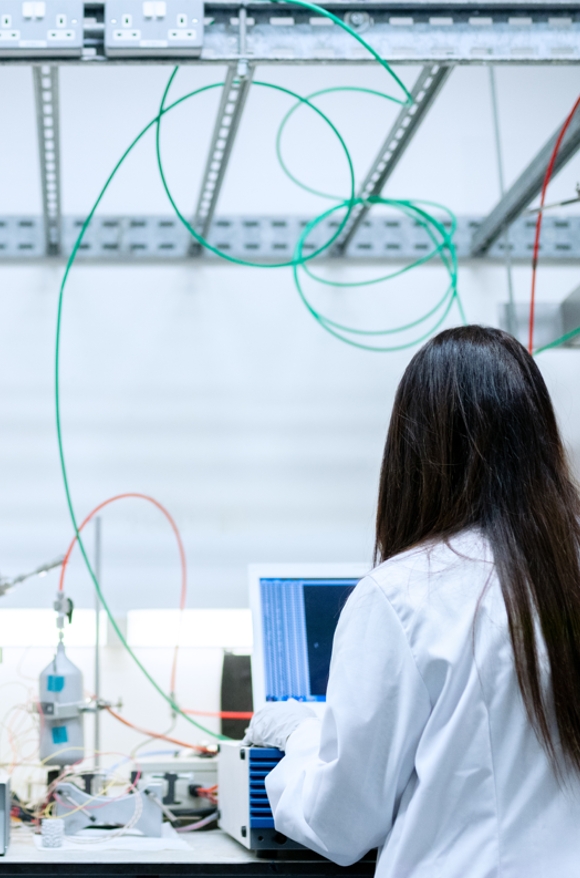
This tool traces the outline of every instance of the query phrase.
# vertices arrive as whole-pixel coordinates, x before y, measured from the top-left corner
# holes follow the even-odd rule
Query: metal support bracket
[[[59,105],[58,66],[42,66],[33,68],[34,87],[40,162],[46,255],[57,256],[61,251],[61,195],[60,170]]]
[[[76,258],[101,263],[162,261],[166,263],[186,259],[190,256],[191,237],[176,216],[141,215],[125,216],[98,214],[90,221]],[[311,215],[243,215],[215,215],[208,233],[208,242],[218,250],[235,258],[279,263],[281,257],[291,258],[298,237],[312,219]],[[324,256],[335,261],[370,260],[393,262],[414,261],[431,250],[433,243],[423,228],[409,216],[376,212],[370,214],[357,231],[347,250],[342,253],[324,251]],[[38,216],[0,216],[0,265],[12,261],[37,261],[45,258],[42,217]],[[578,264],[580,260],[580,215],[550,213],[544,217],[540,251],[543,264]],[[512,262],[529,264],[534,246],[535,218],[522,216],[510,227],[509,246]],[[483,219],[476,215],[459,215],[453,239],[459,261],[470,260],[472,239]],[[336,231],[339,221],[331,215],[312,230],[303,248],[306,254],[324,245]],[[71,253],[86,217],[64,215],[63,220],[63,237],[61,258],[67,258]],[[506,260],[506,246],[502,236],[483,256],[483,260]],[[0,577],[0,594],[22,579],[10,580]],[[198,257],[213,261],[220,259],[214,253],[200,249]],[[450,219],[441,214],[440,220],[447,229],[452,228]]]
[[[227,73],[202,183],[193,226],[206,239],[209,231],[241,119],[246,100],[250,89],[254,68],[243,57],[238,62],[229,66]],[[247,10],[242,7],[239,11],[239,43],[241,56],[245,53]],[[198,251],[199,246],[194,240],[191,247],[192,255]]]
[[[483,221],[473,236],[471,252],[474,257],[482,256],[500,237],[505,230],[513,223],[540,192],[549,162],[562,127],[561,125],[530,163],[488,216]],[[570,160],[580,147],[580,107],[576,112],[561,143],[554,165],[553,176]]]
[[[109,797],[102,795],[94,796],[85,792],[73,783],[61,782],[56,789],[56,815],[65,821],[65,835],[72,835],[89,827],[126,824],[134,820],[133,828],[147,837],[160,837],[162,833],[162,811],[159,805],[161,799],[163,787],[161,783],[152,783],[143,788],[139,788],[132,793],[116,797]]]
[[[364,201],[353,207],[349,219],[334,246],[338,252],[343,252],[352,240],[357,230],[370,208],[365,199],[380,195],[383,189],[450,73],[452,68],[446,65],[433,64],[424,67],[418,77],[411,92],[414,102],[404,106],[398,116],[363,183],[357,196]]]

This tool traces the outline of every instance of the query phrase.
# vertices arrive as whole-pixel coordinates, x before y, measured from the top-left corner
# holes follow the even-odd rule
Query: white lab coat
[[[465,531],[447,544],[441,542],[405,552],[378,567],[356,587],[344,609],[336,631],[324,719],[306,719],[288,739],[286,755],[265,782],[277,830],[342,865],[352,864],[374,847],[380,848],[376,875],[380,878],[572,878],[580,877],[580,781],[571,775],[567,785],[559,785],[527,718],[516,679],[503,599],[488,547],[478,531]],[[474,626],[478,601],[485,591]]]

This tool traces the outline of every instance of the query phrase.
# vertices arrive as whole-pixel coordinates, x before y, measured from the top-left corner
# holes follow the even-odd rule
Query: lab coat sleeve
[[[429,697],[398,616],[384,593],[370,576],[358,585],[344,608],[335,633],[325,715],[322,721],[311,719],[304,721],[288,739],[285,756],[265,780],[277,830],[342,866],[353,864],[370,850],[385,844],[396,815],[401,796],[413,775],[416,748],[431,709]]]

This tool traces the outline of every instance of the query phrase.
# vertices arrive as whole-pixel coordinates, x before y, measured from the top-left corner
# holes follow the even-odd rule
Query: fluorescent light
[[[0,647],[55,647],[58,642],[58,630],[56,626],[56,613],[49,609],[19,609],[0,609]],[[78,609],[74,611],[72,624],[65,623],[64,636],[65,646],[76,647],[95,647],[95,611],[90,609]],[[105,646],[107,642],[107,619],[105,611],[100,612],[100,645]]]
[[[141,647],[174,647],[178,642],[181,647],[251,649],[253,640],[251,613],[250,609],[194,609],[184,610],[180,620],[180,610],[154,609],[128,611],[127,617],[127,639],[130,646]]]

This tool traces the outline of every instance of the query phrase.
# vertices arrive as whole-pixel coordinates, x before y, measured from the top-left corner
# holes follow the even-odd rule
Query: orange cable
[[[229,719],[250,720],[253,716],[253,712],[229,711],[222,711],[214,712],[183,709],[183,713],[190,715],[208,717],[212,717],[224,719]]]
[[[176,537],[180,557],[181,569],[181,591],[179,608],[181,612],[185,609],[187,594],[187,566],[185,552],[180,533],[176,523],[166,508],[160,503],[149,495],[135,492],[129,492],[116,495],[104,501],[94,508],[81,523],[78,529],[79,534],[98,512],[107,506],[119,500],[129,498],[142,499],[152,504],[161,511],[168,521]],[[70,544],[64,557],[61,569],[59,584],[59,590],[63,591],[66,570],[70,557],[78,539],[77,533]],[[178,641],[175,647],[172,666],[170,685],[170,690],[173,696],[176,688],[177,659],[179,647]]]
[[[149,495],[135,492],[129,492],[114,496],[104,501],[97,506],[87,515],[78,528],[79,534],[94,517],[102,509],[116,501],[129,498],[146,500],[151,503],[162,512],[168,521],[176,537],[180,558],[182,574],[181,592],[179,608],[182,612],[185,608],[187,593],[187,569],[185,552],[179,530],[174,520],[166,508],[160,503]],[[191,710],[182,711],[189,715],[230,719],[251,720],[253,712],[225,711],[212,712]],[[78,535],[75,535],[68,548],[62,563],[58,590],[63,591],[66,571],[72,552],[78,540]],[[177,662],[179,643],[175,645],[171,676],[171,693],[175,693]],[[178,742],[165,736],[152,733],[144,732],[152,737],[158,737],[189,747],[185,742]],[[137,728],[132,724],[108,708],[109,712],[126,725]]]
[[[123,724],[136,731],[149,737],[167,741],[183,748],[197,750],[201,752],[214,752],[201,745],[191,744],[160,733],[153,732],[136,725],[123,717],[110,707],[105,708],[109,714]]]

